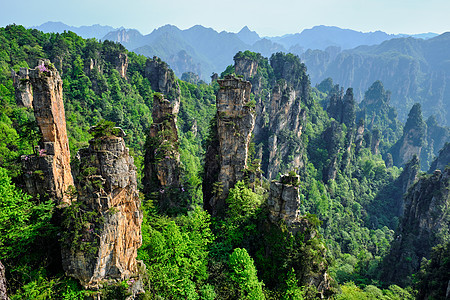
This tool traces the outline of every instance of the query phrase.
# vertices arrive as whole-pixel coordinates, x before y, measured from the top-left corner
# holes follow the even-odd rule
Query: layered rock
[[[157,199],[162,210],[174,208],[180,205],[172,194],[179,192],[181,188],[180,179],[181,170],[180,155],[178,151],[178,137],[176,121],[179,106],[172,105],[170,101],[164,98],[162,94],[155,94],[153,104],[153,111],[152,113],[153,123],[150,128],[149,134],[147,138],[146,149],[144,164],[144,193]]]
[[[244,178],[249,152],[249,147],[251,136],[255,122],[254,108],[252,106],[250,101],[251,83],[235,77],[230,74],[223,79],[218,81],[220,88],[217,94],[216,101],[217,110],[216,121],[216,132],[212,142],[207,149],[205,165],[204,202],[204,207],[214,215],[223,210],[225,206],[225,201],[229,190],[235,183]],[[217,189],[213,194],[213,185]]]
[[[62,81],[57,70],[53,67],[49,61],[41,61],[39,65],[34,69],[29,70],[29,79],[33,88],[33,105],[36,121],[42,134],[42,138],[40,144],[39,155],[23,157],[23,162],[25,166],[26,173],[25,181],[30,193],[34,195],[39,194],[43,195],[48,194],[51,198],[55,199],[59,202],[70,203],[70,199],[66,194],[67,189],[74,184],[71,171],[69,146],[66,129],[66,124],[62,90]],[[38,173],[40,178],[31,175]]]
[[[5,274],[5,269],[3,265],[0,260],[0,299],[5,300],[9,300],[8,296],[7,295],[7,290]]]
[[[11,72],[13,80],[13,84],[15,89],[15,98],[17,105],[31,108],[32,106],[33,97],[32,88],[29,77],[29,70],[26,68],[20,68],[19,72],[16,74],[13,69]]]
[[[136,168],[122,137],[121,130],[116,129],[113,135],[98,136],[89,141],[89,148],[81,149],[77,155],[79,168],[74,171],[77,175],[77,181],[76,185],[78,193],[77,201],[67,208],[63,214],[63,225],[66,230],[63,236],[63,249],[62,253],[63,265],[66,274],[79,280],[85,288],[98,288],[101,282],[107,280],[121,281],[132,277],[136,277],[138,272],[137,250],[142,244],[141,232],[142,214],[136,178]]]
[[[415,184],[411,186],[404,199],[404,215],[399,227],[395,235],[395,240],[392,245],[391,251],[385,261],[385,265],[383,277],[386,282],[392,282],[402,286],[410,285],[412,281],[411,276],[419,270],[421,262],[424,258],[429,259],[432,248],[437,245],[444,242],[444,237],[450,230],[450,216],[448,208],[450,204],[450,168],[447,168],[443,171],[436,170],[433,175],[421,177]]]
[[[344,146],[344,137],[343,132],[342,125],[336,121],[332,121],[329,127],[323,132],[322,137],[327,148],[328,153],[328,157],[330,157],[330,162],[328,166],[323,170],[323,179],[326,183],[330,180],[334,180],[340,167],[340,162],[338,159],[342,150]]]

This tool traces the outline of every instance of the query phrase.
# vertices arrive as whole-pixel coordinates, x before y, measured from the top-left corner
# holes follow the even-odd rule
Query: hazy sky
[[[272,36],[300,32],[304,29],[319,25],[337,26],[366,32],[380,30],[390,33],[420,33],[429,32],[442,33],[450,30],[450,0],[275,0],[271,1],[237,0],[220,1],[210,0],[130,0],[126,1],[112,0],[0,0],[0,27],[13,23],[29,26],[39,25],[48,21],[59,21],[74,26],[98,24],[116,27],[137,28],[142,34],[148,34],[154,29],[167,24],[172,24],[182,29],[198,24],[220,31],[238,32],[245,24],[263,36]]]

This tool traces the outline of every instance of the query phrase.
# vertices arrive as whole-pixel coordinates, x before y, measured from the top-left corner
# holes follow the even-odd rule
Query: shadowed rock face
[[[431,165],[429,170],[428,173],[432,173],[436,170],[443,170],[444,168],[450,164],[450,143],[446,143],[443,148],[439,151],[439,156],[435,159]]]
[[[216,99],[217,111],[216,121],[217,131],[216,140],[210,145],[206,155],[205,169],[206,175],[204,187],[205,202],[203,206],[214,215],[223,210],[225,206],[225,200],[228,194],[229,189],[233,187],[236,182],[243,179],[244,175],[244,171],[247,167],[248,152],[251,136],[255,122],[254,108],[249,105],[250,99],[251,83],[230,75],[221,80],[217,80],[220,86]],[[220,185],[220,191],[213,196],[212,191],[213,185]]]
[[[31,108],[33,99],[32,87],[29,78],[29,70],[26,68],[21,68],[17,74],[12,70],[11,72],[13,80],[13,84],[15,89],[15,98],[17,105]]]
[[[164,210],[177,207],[180,203],[176,203],[175,198],[170,195],[171,190],[179,192],[180,186],[180,178],[181,170],[180,155],[178,151],[178,137],[176,121],[178,110],[178,106],[174,107],[169,100],[163,98],[163,95],[155,95],[153,103],[153,111],[152,115],[153,121],[148,135],[144,165],[144,177],[143,181],[144,187],[144,193],[148,195],[152,193],[156,194],[161,208]]]
[[[42,134],[41,147],[39,152],[39,156],[29,156],[24,160],[25,166],[29,173],[39,170],[42,172],[41,184],[29,182],[25,185],[32,187],[31,194],[43,194],[48,193],[49,196],[61,203],[70,203],[70,200],[65,193],[70,186],[73,186],[73,180],[71,171],[69,146],[66,129],[66,123],[62,92],[62,81],[57,70],[47,61],[41,61],[37,68],[29,70],[29,79],[33,88],[33,100],[32,102],[37,123]]]
[[[9,299],[7,295],[6,281],[5,274],[5,269],[1,262],[0,263],[0,299],[5,300],[9,300]]]
[[[449,192],[450,182],[450,168],[447,168],[443,171],[437,170],[431,175],[423,176],[413,185],[409,188],[408,192],[404,198],[404,211],[403,218],[398,229],[395,234],[396,238],[392,245],[390,254],[385,259],[384,273],[383,278],[388,282],[393,282],[401,286],[405,286],[412,283],[411,275],[419,271],[420,265],[423,258],[430,259],[430,254],[433,247],[443,242],[441,233],[449,232],[450,216],[448,210],[450,203],[450,196]]]
[[[67,274],[80,280],[83,286],[90,288],[96,288],[101,281],[112,279],[122,280],[137,276],[138,268],[136,259],[137,251],[142,242],[141,232],[142,214],[136,179],[136,168],[122,137],[112,136],[97,137],[90,141],[89,148],[80,150],[78,154],[79,169],[75,170],[77,177],[77,186],[78,194],[77,203],[82,208],[83,212],[93,216],[84,223],[78,237],[71,236],[63,245],[63,266]],[[74,228],[69,228],[73,234]]]
[[[146,77],[149,81],[153,90],[160,93],[164,94],[164,98],[170,101],[174,108],[177,114],[179,110],[180,101],[180,97],[181,93],[179,85],[174,73],[167,64],[157,57],[153,57],[153,59],[148,59],[146,63],[145,72]]]
[[[290,233],[296,238],[303,237],[303,242],[306,243],[317,236],[317,231],[311,223],[306,217],[300,215],[300,196],[298,186],[299,179],[298,175],[293,176],[289,175],[283,175],[280,181],[272,181],[270,187],[270,192],[267,204],[269,209],[269,219],[274,227],[278,225],[282,220]],[[331,279],[327,272],[327,265],[313,260],[308,263],[315,265],[315,272],[310,272],[302,275],[301,285],[306,285],[315,286],[319,292],[319,296],[322,298],[331,291]],[[320,246],[321,255],[325,256],[325,247]]]

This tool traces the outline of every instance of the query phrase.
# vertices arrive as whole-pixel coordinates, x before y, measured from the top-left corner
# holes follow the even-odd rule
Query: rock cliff
[[[98,135],[89,142],[89,147],[78,152],[77,157],[78,168],[73,170],[76,175],[77,201],[63,211],[63,226],[66,230],[62,238],[62,250],[63,266],[66,274],[79,280],[85,288],[98,288],[102,281],[109,280],[121,281],[132,277],[136,277],[138,272],[137,251],[142,242],[141,233],[142,214],[136,179],[136,168],[122,137],[122,131],[116,127],[113,135]]]
[[[176,122],[178,110],[178,106],[175,106],[161,94],[155,94],[153,104],[153,111],[152,113],[153,123],[150,128],[149,134],[147,138],[146,149],[144,164],[144,177],[143,181],[145,194],[159,202],[160,207],[164,212],[168,209],[175,208],[181,204],[177,202],[175,195],[179,193],[181,189],[180,178],[181,170],[180,155],[178,151],[178,134]]]
[[[205,165],[204,192],[204,206],[213,216],[225,208],[225,200],[228,194],[229,189],[238,181],[243,179],[248,159],[250,141],[255,122],[254,108],[250,101],[251,83],[235,77],[230,74],[223,79],[218,81],[220,88],[217,94],[216,101],[217,111],[214,137],[207,150]]]
[[[49,61],[41,61],[39,65],[34,69],[29,70],[29,78],[33,88],[33,100],[32,102],[37,123],[42,134],[42,139],[40,143],[39,155],[31,156],[23,156],[23,162],[26,170],[25,182],[29,192],[33,195],[39,194],[43,195],[48,194],[51,198],[55,199],[59,202],[68,203],[71,201],[65,193],[71,185],[73,187],[73,180],[71,171],[69,146],[66,129],[66,124],[62,90],[62,81],[57,71]],[[37,173],[39,178],[35,178]]]
[[[237,55],[234,57],[235,69],[236,74],[241,75],[243,76],[245,80],[249,80],[252,77],[257,73],[258,63],[257,59],[253,59]]]
[[[29,70],[26,68],[21,68],[17,74],[12,70],[11,72],[13,80],[13,84],[15,89],[15,98],[17,105],[27,107],[32,107],[33,96],[31,83],[29,77]]]
[[[415,155],[420,156],[422,148],[426,142],[426,123],[422,120],[422,116],[420,104],[415,104],[411,109],[409,113],[407,121],[405,125],[403,135],[400,139],[394,146],[392,149],[392,154],[394,159],[394,163],[398,166],[402,166],[408,161]]]
[[[354,127],[356,111],[356,103],[353,96],[353,88],[348,88],[344,96],[343,90],[339,90],[331,95],[329,104],[327,108],[328,115],[336,120],[337,122],[345,124],[348,127]]]
[[[439,156],[435,159],[431,165],[429,170],[428,173],[432,173],[436,170],[443,170],[444,168],[450,164],[450,143],[446,143],[443,148],[439,151]]]
[[[153,90],[160,93],[164,94],[165,99],[169,100],[172,104],[175,110],[178,114],[180,102],[180,96],[181,94],[179,85],[174,73],[167,64],[157,57],[153,57],[153,59],[148,59],[146,63],[145,72],[146,77],[149,81]]]
[[[390,254],[386,257],[383,277],[386,282],[393,282],[402,286],[406,286],[412,282],[412,275],[418,271],[423,258],[429,259],[432,248],[437,245],[445,241],[441,239],[450,231],[450,216],[449,212],[450,200],[450,168],[447,168],[443,171],[436,170],[432,175],[427,175],[422,177],[413,185],[409,188],[408,192],[404,198],[404,215],[397,231],[391,249]]]
[[[8,296],[7,295],[7,291],[5,273],[5,269],[2,263],[0,261],[0,299],[3,300],[9,300]]]
[[[280,220],[286,225],[289,232],[300,244],[309,243],[314,239],[319,239],[318,233],[309,219],[305,216],[300,216],[300,197],[298,185],[299,181],[298,175],[284,175],[279,182],[275,180],[271,182],[268,201],[269,215],[269,219],[272,223],[272,226],[280,226]],[[314,250],[320,258],[310,259],[312,258],[301,258],[300,261],[292,261],[294,266],[305,264],[309,266],[298,273],[300,278],[299,284],[303,286],[315,286],[320,294],[316,295],[320,298],[328,297],[332,292],[332,280],[327,272],[328,266],[325,260],[325,246],[320,242],[315,244],[317,248]]]

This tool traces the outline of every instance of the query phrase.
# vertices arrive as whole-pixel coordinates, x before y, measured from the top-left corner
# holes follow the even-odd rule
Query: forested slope
[[[146,293],[139,296],[144,299],[313,299],[318,297],[355,298],[412,299],[419,288],[420,295],[430,293],[425,280],[413,286],[404,278],[383,277],[383,262],[391,251],[398,225],[413,221],[410,214],[405,218],[401,207],[413,208],[410,198],[398,199],[420,176],[417,168],[392,164],[396,142],[406,139],[401,129],[425,128],[419,108],[411,113],[411,120],[404,126],[397,120],[382,85],[374,83],[360,107],[355,101],[351,87],[345,92],[333,84],[311,87],[306,67],[294,54],[276,53],[269,58],[247,51],[235,55],[235,65],[228,67],[217,82],[193,84],[177,79],[165,63],[157,58],[147,58],[127,51],[120,44],[83,39],[72,33],[48,34],[14,25],[0,29],[0,128],[0,168],[1,218],[0,261],[5,265],[9,296],[13,299],[41,298],[82,299],[86,293],[99,293],[104,299],[124,299],[134,285],[135,277],[105,284],[96,292],[86,292],[77,281],[64,275],[60,255],[62,225],[60,208],[47,194],[32,198],[24,193],[22,159],[33,153],[41,138],[32,109],[17,105],[11,69],[34,68],[42,58],[49,59],[63,79],[63,95],[71,157],[76,162],[76,153],[93,138],[89,129],[103,120],[115,122],[127,134],[124,138],[137,167],[137,183],[141,190],[144,186],[145,151],[155,151],[150,128],[156,122],[151,115],[155,110],[154,101],[179,99],[176,139],[170,151],[179,151],[181,164],[180,187],[170,196],[176,209],[164,210],[152,193],[142,194],[142,244],[137,257],[146,264],[138,277]],[[222,194],[223,181],[206,180],[210,164],[203,162],[209,159],[220,168],[227,167],[221,145],[226,145],[226,135],[239,141],[248,116],[253,116],[253,137],[240,153],[245,152],[244,170],[235,170],[243,178],[230,186],[226,194]],[[430,247],[438,246],[433,252],[427,250],[424,257],[431,260],[422,266],[420,278],[436,277],[436,261],[445,254],[447,231],[441,230],[439,239],[430,240]],[[251,93],[241,92],[240,104],[220,106],[235,98],[229,96],[227,84],[247,87]],[[224,205],[214,217],[202,208],[208,197],[222,197]],[[96,141],[120,138],[121,134],[109,128],[90,142],[95,150]],[[439,126],[434,123],[434,146],[449,138],[438,133]],[[210,147],[219,147],[217,154],[204,157]],[[157,164],[173,158],[154,155]],[[419,179],[421,187],[433,179]],[[446,209],[441,209],[435,213],[446,217]],[[102,183],[91,187],[102,191]],[[448,208],[448,196],[441,201]],[[427,140],[426,128],[420,139]],[[448,190],[448,180],[443,183]]]

